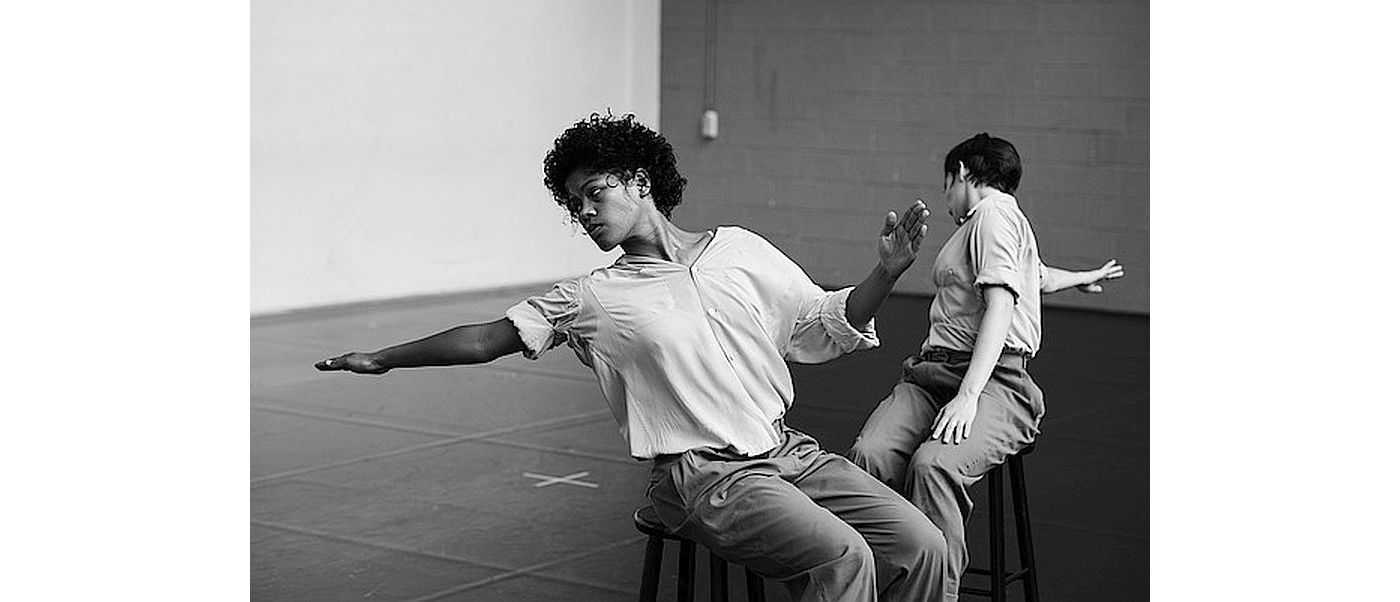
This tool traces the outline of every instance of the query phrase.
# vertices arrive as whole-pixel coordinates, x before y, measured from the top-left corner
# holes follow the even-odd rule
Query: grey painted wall
[[[702,141],[699,126],[704,100],[706,1],[664,0],[662,6],[661,126],[691,183],[674,219],[687,228],[739,223],[768,237],[825,285],[853,283],[864,277],[875,261],[874,238],[884,210],[904,207],[913,197],[923,197],[934,209],[927,245],[897,291],[928,294],[933,255],[954,228],[943,209],[940,172],[943,156],[952,145],[982,130],[1011,140],[1022,154],[1025,170],[1018,197],[1036,232],[1046,264],[1084,270],[1116,257],[1129,273],[1100,296],[1070,291],[1047,299],[1045,304],[1144,313],[1149,311],[1149,39],[1147,2],[891,2],[719,0],[715,101],[721,120],[718,140]]]

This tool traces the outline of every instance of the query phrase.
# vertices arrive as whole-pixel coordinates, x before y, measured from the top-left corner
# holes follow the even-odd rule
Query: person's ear
[[[643,169],[637,169],[633,176],[633,182],[637,189],[639,196],[644,198],[650,195],[651,184],[647,172]]]
[[[959,161],[958,164],[958,173],[956,181],[961,182],[968,182],[968,171],[966,167],[963,162]]]

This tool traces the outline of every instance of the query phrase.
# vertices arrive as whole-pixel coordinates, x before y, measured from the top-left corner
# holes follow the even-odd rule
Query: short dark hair
[[[567,178],[577,169],[615,175],[625,180],[633,175],[637,169],[644,169],[649,179],[651,196],[658,210],[669,219],[672,208],[680,204],[687,180],[679,174],[672,146],[659,133],[637,122],[633,113],[618,117],[609,113],[605,115],[594,113],[565,130],[556,140],[544,160],[544,183],[556,202],[568,211],[573,219],[577,221],[577,206],[571,200],[565,185]]]
[[[967,168],[969,177],[974,183],[990,186],[1008,194],[1014,194],[1018,187],[1022,173],[1021,160],[1014,146],[1009,142],[983,132],[958,144],[949,151],[945,158],[944,165],[945,177],[950,174],[957,176],[960,162]]]

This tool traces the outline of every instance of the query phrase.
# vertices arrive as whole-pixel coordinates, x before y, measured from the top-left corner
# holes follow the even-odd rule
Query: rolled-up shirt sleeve
[[[769,242],[756,235],[751,236],[769,256],[768,261],[760,263],[768,266],[767,277],[772,279],[777,288],[786,292],[777,296],[782,300],[768,303],[767,313],[783,324],[779,328],[779,333],[789,333],[785,340],[774,341],[779,347],[785,360],[800,363],[822,363],[852,351],[879,347],[879,342],[873,317],[859,328],[853,327],[846,319],[846,304],[853,287],[848,287],[834,291],[828,291],[815,284],[802,268]]]
[[[528,298],[506,310],[506,316],[516,328],[526,348],[522,355],[530,359],[537,359],[546,351],[567,340],[567,331],[579,311],[579,280],[569,280],[557,283],[546,293]]]
[[[969,241],[971,261],[976,287],[980,290],[988,286],[1001,286],[1010,290],[1018,301],[1022,295],[1022,279],[1018,260],[1021,235],[1015,222],[1010,219],[997,207],[988,207],[976,212],[972,221]]]
[[[846,319],[846,306],[849,295],[855,287],[848,287],[835,291],[825,291],[813,284],[816,293],[804,300],[792,332],[785,359],[800,363],[821,363],[854,351],[878,347],[880,343],[876,332],[874,316],[859,328],[853,327]]]

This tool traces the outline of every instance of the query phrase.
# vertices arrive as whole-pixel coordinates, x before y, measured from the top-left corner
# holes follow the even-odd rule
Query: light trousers
[[[904,495],[935,524],[944,536],[952,568],[943,583],[943,600],[956,600],[960,578],[968,566],[965,526],[974,505],[967,489],[990,470],[1034,441],[1045,411],[1042,393],[1026,371],[1026,357],[1013,354],[1001,355],[982,394],[967,439],[954,445],[929,438],[939,410],[955,396],[968,369],[971,353],[939,349],[904,361],[904,378],[868,418],[847,456],[888,486]]]
[[[656,459],[647,493],[664,526],[729,560],[783,583],[792,599],[807,601],[938,601],[950,568],[943,535],[926,516],[898,494],[840,455],[821,450],[812,437],[781,425],[784,439],[777,448],[759,457],[746,457],[714,450],[696,450]]]

